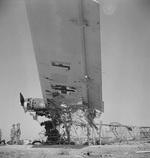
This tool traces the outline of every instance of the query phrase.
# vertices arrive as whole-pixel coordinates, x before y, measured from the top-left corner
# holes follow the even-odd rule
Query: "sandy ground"
[[[142,143],[141,144],[137,143],[139,144],[122,145],[124,144],[114,145],[94,146],[40,146],[22,145],[12,145],[0,146],[0,158],[150,158],[150,144]]]

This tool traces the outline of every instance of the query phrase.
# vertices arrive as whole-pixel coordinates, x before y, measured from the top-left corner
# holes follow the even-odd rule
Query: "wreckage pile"
[[[84,111],[80,109],[73,113],[72,116],[72,124],[70,132],[71,134],[71,139],[78,144],[87,144],[85,143],[92,144],[98,144],[100,143],[100,139],[101,123],[100,118],[101,114],[102,113],[97,110],[93,113],[89,113],[89,111]]]
[[[49,120],[41,123],[41,126],[44,126],[45,130],[45,136],[47,137],[46,144],[94,144],[98,141],[100,140],[99,129],[96,125],[95,121],[95,117],[96,119],[100,119],[100,113],[97,111],[90,113],[86,110],[80,109],[73,111],[75,109],[67,107],[66,107],[62,109],[64,110],[59,110],[51,113],[51,115],[49,115]]]
[[[103,124],[101,120],[101,112],[97,110],[93,111],[90,111],[86,109],[81,108],[75,109],[69,107],[65,107],[62,111],[59,110],[51,113],[49,119],[51,119],[40,124],[45,127],[45,136],[47,137],[46,144],[112,144],[117,142],[121,143],[122,142],[137,141],[149,140],[150,136],[150,127],[146,127],[128,126],[115,122],[108,124]]]
[[[25,112],[29,112],[33,117],[34,120],[38,120],[38,116],[45,116],[43,117],[50,119],[40,124],[45,127],[45,132],[46,142],[42,140],[42,143],[51,144],[71,144],[69,143],[76,144],[108,144],[118,142],[123,142],[143,140],[149,140],[150,136],[150,127],[140,127],[123,125],[119,123],[115,122],[108,124],[103,124],[101,120],[101,112],[96,109],[89,108],[86,104],[74,105],[69,106],[65,104],[51,106],[49,105],[41,106],[41,102],[39,102],[39,99],[35,99],[29,98],[25,100],[21,94],[20,95],[20,101],[23,108]]]

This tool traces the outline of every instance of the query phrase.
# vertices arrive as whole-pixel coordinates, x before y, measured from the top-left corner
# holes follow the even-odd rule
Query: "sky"
[[[114,122],[119,122],[123,124],[143,126],[144,125],[150,126],[149,112],[150,110],[150,88],[149,84],[150,78],[150,70],[149,72],[150,62],[150,4],[149,0],[105,0],[100,1],[101,7],[100,11],[101,25],[101,42],[102,64],[102,77],[103,87],[104,113],[102,117],[103,122],[107,123]],[[14,123],[21,122],[22,138],[33,139],[38,138],[38,134],[42,129],[38,122],[34,121],[30,115],[24,112],[19,102],[19,93],[22,92],[27,97],[42,97],[35,58],[27,16],[25,6],[23,0],[0,0],[0,76],[0,97],[0,127],[2,130],[4,138],[9,139],[11,125]]]
[[[150,2],[144,0],[143,2],[139,0],[124,1],[114,0],[115,3],[109,4],[113,11],[110,9],[101,10],[101,36],[102,58],[103,80],[103,98],[105,103],[105,107],[104,120],[115,121],[115,120],[124,124],[146,125],[150,125],[149,115],[150,103],[149,99],[150,93],[150,88],[149,84],[150,78],[150,73],[149,69],[150,65],[150,44],[149,46],[150,40]]]

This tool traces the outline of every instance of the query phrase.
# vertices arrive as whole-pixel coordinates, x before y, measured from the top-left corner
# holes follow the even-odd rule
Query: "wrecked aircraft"
[[[97,112],[101,114],[104,110],[104,106],[102,98],[102,85],[101,62],[100,33],[100,16],[99,5],[96,1],[90,0],[26,0],[25,3],[33,45],[35,55],[38,69],[43,99],[29,98],[25,99],[21,93],[20,96],[20,102],[25,111],[34,111],[37,116],[44,116],[50,119],[51,128],[48,130],[49,132],[57,126],[63,123],[66,130],[68,143],[70,140],[70,127],[76,123],[72,121],[73,114],[81,110],[84,114],[87,128],[87,136],[89,141],[90,133],[89,128],[94,128],[97,132],[98,128],[93,122]],[[50,140],[50,137],[46,140]]]

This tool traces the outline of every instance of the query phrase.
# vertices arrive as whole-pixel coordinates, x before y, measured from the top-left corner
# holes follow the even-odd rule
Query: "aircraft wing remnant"
[[[62,104],[73,105],[77,105],[84,104],[91,108],[97,109],[103,112],[102,89],[101,62],[100,37],[100,19],[99,4],[94,1],[90,0],[25,0],[28,19],[32,38],[33,46],[36,58],[39,74],[41,86],[44,102],[48,105],[53,107],[58,106]]]

